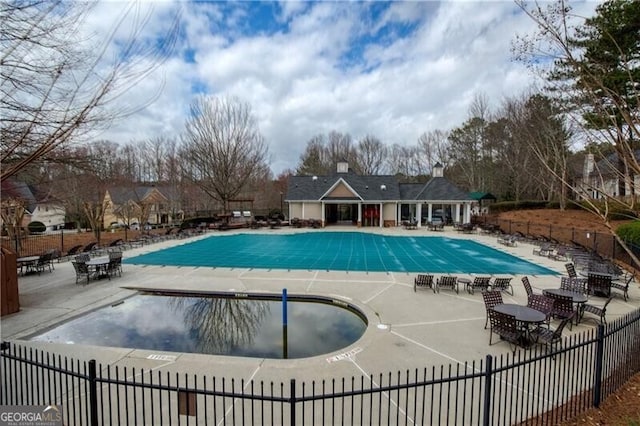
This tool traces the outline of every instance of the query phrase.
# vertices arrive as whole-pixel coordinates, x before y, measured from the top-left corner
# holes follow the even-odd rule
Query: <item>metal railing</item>
[[[569,245],[577,245],[587,250],[597,253],[604,258],[616,260],[630,266],[634,266],[634,263],[629,255],[621,245],[616,241],[615,236],[609,233],[595,232],[597,231],[577,228],[571,228],[549,224],[543,224],[503,219],[486,216],[479,216],[474,218],[475,223],[485,225],[492,225],[500,229],[501,232],[509,234],[519,234],[530,237],[533,241],[537,238],[542,239],[547,239]],[[640,247],[629,243],[627,244],[635,256],[640,257]]]
[[[401,372],[299,383],[294,379],[281,382],[247,381],[97,364],[96,360],[84,361],[71,359],[5,342],[0,353],[2,378],[0,405],[53,404],[61,407],[64,424],[72,425],[173,424],[262,424],[266,425],[349,424],[451,424],[470,425],[551,424],[570,419],[592,407],[596,407],[640,370],[640,309],[608,324],[567,338],[553,353],[539,348],[498,357],[487,355],[484,360]]]

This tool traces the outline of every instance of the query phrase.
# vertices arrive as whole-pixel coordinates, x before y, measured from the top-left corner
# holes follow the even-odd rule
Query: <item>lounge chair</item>
[[[48,268],[51,273],[53,269],[52,261],[53,257],[53,251],[47,251],[39,256],[39,258],[35,266],[35,269],[39,274]]]
[[[482,293],[486,312],[486,319],[484,328],[486,329],[489,322],[490,311],[497,305],[503,303],[502,294],[498,291],[487,291]]]
[[[506,292],[513,296],[514,292],[511,283],[512,278],[508,277],[504,277],[506,278],[495,278],[493,282],[490,286],[492,290],[497,290],[502,292]]]
[[[475,289],[479,289],[482,291],[487,291],[490,285],[490,283],[491,277],[475,277],[474,280],[466,285],[467,292],[471,294],[474,294]]]
[[[65,256],[68,257],[74,256],[80,252],[83,247],[82,245],[76,245],[72,247],[66,252]]]
[[[431,288],[435,294],[437,289],[434,283],[434,275],[428,274],[418,274],[414,280],[414,292],[416,292],[418,288]]]
[[[441,288],[449,289],[453,290],[457,293],[459,293],[458,282],[458,277],[454,276],[445,275],[438,278],[436,285],[437,289],[437,292],[439,292]]]

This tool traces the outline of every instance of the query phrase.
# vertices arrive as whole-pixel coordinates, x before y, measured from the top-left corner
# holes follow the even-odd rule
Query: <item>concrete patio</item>
[[[411,370],[483,359],[488,354],[497,355],[511,353],[509,345],[494,338],[495,345],[489,346],[489,331],[484,329],[485,311],[481,293],[470,295],[461,288],[460,294],[444,290],[436,295],[430,290],[413,291],[414,273],[379,273],[307,270],[264,270],[252,269],[124,265],[122,277],[91,282],[87,285],[76,285],[73,267],[69,262],[56,263],[54,272],[19,277],[20,312],[1,318],[1,339],[83,360],[94,359],[102,364],[139,367],[247,380],[284,381],[294,378],[299,382]],[[205,355],[26,341],[26,337],[103,306],[107,306],[136,294],[136,289],[177,289],[187,291],[210,290],[240,292],[248,291],[280,293],[286,287],[289,293],[322,295],[356,304],[366,315],[370,325],[360,340],[342,350],[310,358],[287,360]],[[459,234],[448,229],[443,233],[438,231],[437,236],[472,239],[564,274],[564,263],[533,255],[533,245],[521,242],[514,247],[499,244],[495,236],[480,234]],[[607,319],[611,321],[640,306],[640,288],[633,282],[628,302],[616,296],[607,310]],[[359,231],[411,236],[437,235],[424,229],[376,228]],[[125,258],[183,243],[188,240],[170,240],[125,251]],[[513,296],[504,293],[505,302],[526,304],[527,297],[520,276],[514,276],[512,282],[515,292]],[[535,291],[559,287],[560,276],[529,276]],[[320,230],[282,228],[275,230],[246,230],[229,232],[256,232],[275,233],[298,232],[324,232]],[[585,320],[565,334],[581,333],[596,326],[596,320]],[[196,238],[215,238],[229,233],[210,233]],[[605,299],[591,298],[590,303],[603,304]],[[331,230],[355,230],[332,226]]]

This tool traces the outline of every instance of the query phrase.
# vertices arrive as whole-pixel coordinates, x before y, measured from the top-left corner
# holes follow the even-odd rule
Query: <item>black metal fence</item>
[[[640,370],[640,309],[604,326],[565,339],[562,346],[553,352],[536,349],[498,357],[487,355],[484,360],[402,372],[300,383],[294,379],[277,383],[228,379],[97,364],[96,360],[84,361],[71,359],[3,342],[0,367],[2,375],[0,405],[55,404],[61,408],[65,425],[252,424],[272,425],[319,424],[371,424],[398,425],[421,424],[500,425],[523,424],[557,424],[599,404]]]
[[[532,239],[547,239],[569,245],[576,245],[588,250],[596,253],[605,258],[615,260],[630,266],[635,265],[628,253],[615,238],[615,236],[609,233],[597,232],[593,230],[574,228],[570,228],[549,224],[542,224],[502,219],[491,216],[479,216],[474,218],[476,224],[489,224],[499,228],[501,232],[509,234],[521,234]],[[640,247],[631,244],[627,244],[636,257],[640,257]]]

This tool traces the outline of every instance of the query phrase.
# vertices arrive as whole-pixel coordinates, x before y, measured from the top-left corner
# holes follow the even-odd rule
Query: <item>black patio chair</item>
[[[562,334],[568,323],[570,326],[573,319],[573,314],[571,316],[564,318],[555,329],[553,329],[542,327],[538,327],[530,332],[530,337],[538,344],[545,345],[547,352],[555,353],[555,346],[562,342]]]
[[[532,287],[527,276],[523,276],[521,280],[524,286],[527,293],[527,296],[530,297],[534,294]]]
[[[489,344],[492,345],[492,337],[494,333],[499,335],[501,339],[509,343],[514,353],[522,337],[522,331],[517,326],[515,316],[495,311],[492,308],[489,312],[490,326],[490,339]]]
[[[418,288],[431,288],[435,294],[436,288],[434,284],[434,275],[428,274],[420,274],[415,277],[414,282],[414,292],[416,292]]]
[[[600,296],[609,297],[611,293],[612,280],[610,275],[604,275],[596,273],[589,273],[587,279],[587,287],[589,294]]]
[[[484,328],[486,329],[489,322],[490,311],[497,305],[503,303],[502,294],[498,291],[487,291],[482,293],[485,307],[486,311],[486,319]]]
[[[572,263],[566,263],[565,266],[565,268],[569,277],[572,278],[577,278],[577,273],[575,267],[576,266]]]
[[[560,288],[566,290],[571,291],[582,294],[588,294],[587,287],[587,279],[574,277],[575,278],[569,277],[561,277],[561,281]]]
[[[72,261],[71,263],[74,267],[76,275],[76,285],[82,279],[86,280],[85,284],[88,284],[90,280],[93,276],[93,273],[89,269],[87,265],[83,262]]]
[[[545,323],[548,329],[549,328],[552,315],[553,315],[554,301],[552,298],[543,295],[533,294],[528,298],[527,306],[545,314]]]
[[[116,274],[121,277],[122,269],[122,252],[117,251],[115,252],[109,252],[109,263],[107,267],[107,274],[109,279]]]
[[[458,284],[458,280],[457,276],[444,275],[444,276],[439,277],[436,283],[437,292],[439,292],[441,288],[453,290],[458,294],[459,292]]]
[[[608,305],[611,301],[613,297],[609,297],[603,306],[599,306],[587,303],[582,306],[582,317],[584,318],[584,313],[589,313],[594,315],[598,317],[600,324],[605,325],[606,323],[606,310]]]
[[[612,281],[611,284],[611,289],[622,291],[624,300],[627,301],[628,299],[628,292],[630,284],[634,279],[634,278],[633,274],[629,274],[628,278],[627,279],[624,283],[619,281]]]
[[[490,286],[491,290],[495,290],[503,292],[507,292],[509,294],[513,296],[514,292],[511,282],[512,278],[508,277],[504,278],[495,278],[493,282]]]
[[[466,285],[466,289],[469,294],[474,294],[475,289],[479,289],[482,291],[487,291],[490,285],[491,277],[479,277],[479,276],[474,278],[474,280]]]
[[[560,319],[564,319],[569,317],[573,317],[576,313],[573,308],[573,300],[571,297],[550,293],[546,293],[545,296],[550,298],[554,300],[552,314],[554,318]]]

